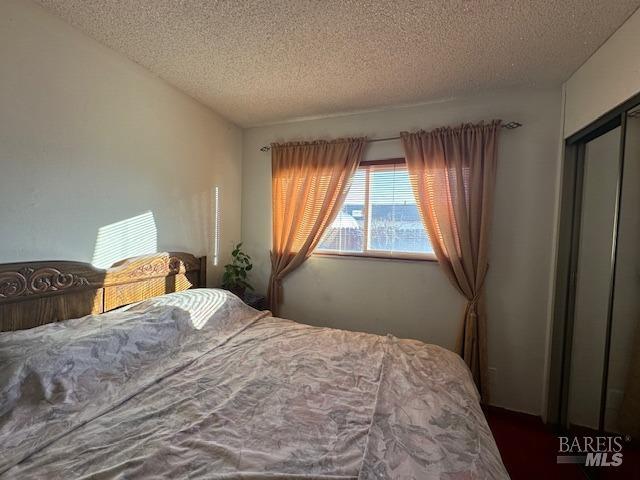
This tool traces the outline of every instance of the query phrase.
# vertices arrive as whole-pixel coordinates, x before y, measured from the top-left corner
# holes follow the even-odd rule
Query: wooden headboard
[[[188,253],[176,252],[163,252],[151,255],[126,259],[105,270],[96,268],[87,263],[68,261],[41,261],[0,264],[0,331],[21,330],[53,322],[79,317],[93,313],[101,313],[125,305],[167,293],[206,286],[206,257],[196,257]]]

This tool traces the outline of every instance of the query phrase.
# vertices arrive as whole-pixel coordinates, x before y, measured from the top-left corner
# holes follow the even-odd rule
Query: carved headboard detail
[[[190,254],[181,252],[164,252],[151,255],[126,259],[105,270],[96,268],[86,263],[67,261],[43,261],[0,264],[0,331],[25,329],[44,324],[95,313],[102,313],[117,307],[163,294],[206,286],[206,257],[198,258]]]
[[[56,291],[57,292],[77,288],[87,287],[91,284],[86,277],[73,273],[64,273],[65,268],[60,269],[49,266],[36,269],[33,267],[25,266],[16,271],[6,271],[0,272],[0,299],[10,299]]]

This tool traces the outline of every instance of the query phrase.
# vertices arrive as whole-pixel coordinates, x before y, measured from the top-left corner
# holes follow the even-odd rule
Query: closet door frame
[[[599,415],[599,432],[604,430],[613,308],[614,300],[619,222],[619,214],[624,173],[624,162],[627,112],[640,104],[640,94],[638,94],[565,140],[564,157],[562,174],[555,286],[552,335],[547,412],[547,423],[555,425],[559,431],[566,431],[568,415],[569,386],[573,335],[578,258],[584,171],[585,147],[588,142],[620,126],[618,166],[619,172],[616,188],[616,201],[609,275],[610,273],[603,374],[601,381],[601,389]]]

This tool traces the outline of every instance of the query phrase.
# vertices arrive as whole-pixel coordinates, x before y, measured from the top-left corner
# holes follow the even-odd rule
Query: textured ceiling
[[[489,90],[522,86],[560,85],[640,4],[640,0],[453,0],[449,1],[405,0],[236,0],[38,0],[42,5],[101,42],[122,53],[243,127],[295,118],[413,103]]]

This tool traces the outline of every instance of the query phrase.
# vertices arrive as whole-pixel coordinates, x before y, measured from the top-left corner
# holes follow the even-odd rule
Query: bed
[[[482,412],[470,374],[458,356],[442,348],[416,341],[305,325],[252,309],[228,291],[203,288],[206,261],[183,253],[166,253],[126,261],[104,272],[76,262],[36,262],[0,265],[0,346],[0,478],[66,479],[81,478],[334,479],[503,479],[508,477]]]

